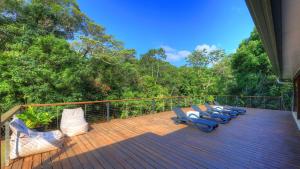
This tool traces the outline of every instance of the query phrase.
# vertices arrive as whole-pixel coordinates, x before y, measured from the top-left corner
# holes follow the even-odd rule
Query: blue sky
[[[226,53],[231,53],[235,51],[241,41],[249,36],[254,27],[253,23],[244,0],[96,0],[78,0],[81,10],[97,23],[105,27],[107,33],[112,35],[118,40],[123,41],[126,48],[133,48],[137,50],[138,55],[144,53],[149,49],[163,47],[166,51],[168,56],[167,60],[177,66],[185,65],[185,58],[191,51],[201,48],[209,48],[207,49],[220,48],[225,49]]]

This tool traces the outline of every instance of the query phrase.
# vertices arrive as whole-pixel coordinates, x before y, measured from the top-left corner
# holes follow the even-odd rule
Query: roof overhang
[[[300,72],[300,5],[300,1],[294,0],[246,0],[247,5],[262,41],[263,44],[275,72],[281,80],[293,80]]]

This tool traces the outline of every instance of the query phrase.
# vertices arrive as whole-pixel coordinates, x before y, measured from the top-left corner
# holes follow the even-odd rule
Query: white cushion
[[[222,106],[216,105],[212,105],[212,107],[219,110],[223,110],[225,108]]]
[[[199,118],[200,117],[200,113],[197,111],[189,111],[186,113],[189,118]]]
[[[85,133],[88,131],[88,124],[85,119],[84,117],[84,113],[82,109],[83,108],[78,108],[74,109],[64,109],[62,114],[61,123],[60,127],[62,132],[68,136],[73,136]]]

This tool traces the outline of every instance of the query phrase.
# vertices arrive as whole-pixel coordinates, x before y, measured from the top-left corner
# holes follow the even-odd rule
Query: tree
[[[90,20],[86,15],[81,12],[76,2],[72,0],[54,1],[36,0],[32,1],[14,0],[5,0],[0,2],[0,69],[0,78],[1,112],[8,109],[12,105],[17,103],[48,102],[53,102],[102,99],[112,94],[121,89],[121,86],[128,86],[130,82],[137,78],[134,72],[128,64],[137,63],[133,60],[135,51],[124,49],[119,41],[114,40],[111,36],[106,34],[104,28]],[[123,76],[123,72],[129,72],[131,79]],[[115,74],[113,70],[124,70]],[[73,43],[71,48],[69,43],[70,39]]]
[[[155,77],[155,84],[156,84],[159,77],[160,66],[161,62],[165,60],[166,59],[166,55],[164,49],[160,48],[158,49],[151,49],[146,53],[141,56],[141,63],[143,66],[144,70],[150,69],[148,68],[150,65],[151,71],[151,76],[154,77]],[[156,73],[155,71],[154,69],[156,69]]]
[[[10,50],[1,53],[0,66],[1,70],[0,79],[0,84],[1,88],[0,92],[1,98],[1,103],[5,104],[7,103],[19,103],[44,102],[82,100],[83,96],[84,90],[98,90],[95,88],[88,88],[87,84],[90,83],[88,76],[90,70],[85,67],[87,61],[80,57],[73,51],[72,51],[68,42],[63,39],[57,38],[52,35],[48,35],[46,36],[41,36],[35,39],[34,43],[24,52],[22,42],[8,46]],[[6,107],[6,104],[1,106]],[[83,89],[82,86],[86,86]]]
[[[227,57],[222,58],[218,63],[214,64],[212,68],[214,78],[215,76],[216,78],[216,94],[221,95],[229,95],[230,93],[231,85],[232,87],[235,83],[235,79],[232,71],[231,64],[231,60],[232,60],[231,56],[227,56]]]
[[[217,62],[226,55],[222,49],[218,49],[210,50],[210,51],[206,49],[202,49],[200,50],[194,50],[186,59],[186,60],[188,64],[189,65],[196,68],[203,68],[208,66]]]
[[[276,82],[277,78],[272,69],[271,64],[264,49],[256,29],[254,29],[249,38],[243,41],[239,46],[236,53],[232,54],[232,66],[233,74],[237,82],[232,87],[230,92],[233,94],[254,95],[277,95],[275,96],[281,95],[283,91],[280,89],[286,88]]]

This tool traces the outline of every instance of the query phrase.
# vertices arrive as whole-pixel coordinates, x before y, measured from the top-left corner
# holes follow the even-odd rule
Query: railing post
[[[281,110],[284,110],[285,109],[284,98],[282,94],[281,99]]]
[[[250,97],[250,108],[252,108],[252,97]]]
[[[184,104],[186,108],[187,106],[187,102],[185,97],[184,99]]]
[[[264,104],[264,109],[266,109],[266,101],[265,96],[263,96]]]
[[[170,106],[172,112],[173,106],[172,97],[171,99]]]
[[[166,100],[162,99],[163,103],[163,113],[165,110],[165,101]]]
[[[59,129],[59,117],[58,119],[59,110],[60,109],[56,108],[56,121],[57,129]]]
[[[178,97],[178,106],[181,107],[182,105],[182,98]]]
[[[87,106],[88,105],[84,104],[84,117],[86,117]]]
[[[110,106],[108,101],[106,104],[106,118],[108,122],[110,119]]]
[[[9,159],[10,143],[10,137],[9,139],[10,134],[9,123],[7,120],[5,123],[5,157],[4,162],[5,166],[8,166],[9,164]]]
[[[280,101],[280,110],[283,110],[283,97],[281,95],[279,99]]]
[[[152,113],[156,112],[155,111],[156,104],[155,99],[152,99]]]

